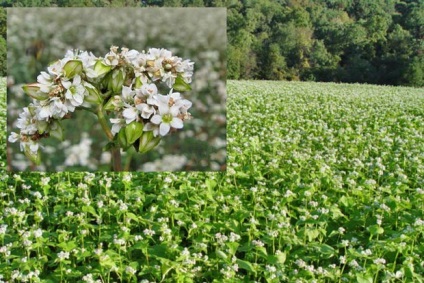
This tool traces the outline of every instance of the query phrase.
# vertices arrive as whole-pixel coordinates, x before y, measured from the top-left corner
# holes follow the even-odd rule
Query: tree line
[[[117,7],[130,6],[149,7],[153,6],[164,7],[227,7],[228,60],[227,65],[227,78],[232,79],[298,80],[313,81],[356,82],[363,83],[397,85],[424,86],[424,0],[190,0],[145,0],[141,1],[127,0],[38,0],[19,1],[3,0],[1,6],[6,7],[42,6],[73,7]],[[1,28],[0,53],[1,73],[5,74],[5,54],[6,16],[3,8],[0,13]]]

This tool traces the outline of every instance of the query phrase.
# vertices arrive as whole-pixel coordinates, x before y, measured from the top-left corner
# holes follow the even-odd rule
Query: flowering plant
[[[103,57],[95,57],[91,52],[83,51],[68,51],[63,59],[56,61],[37,77],[37,83],[27,84],[23,88],[26,94],[33,98],[33,102],[20,113],[17,123],[20,133],[12,132],[8,140],[12,142],[20,141],[20,147],[27,157],[36,164],[40,164],[40,152],[39,139],[51,136],[63,141],[63,130],[60,121],[71,117],[71,113],[80,109],[87,110],[95,113],[101,126],[110,142],[105,148],[112,151],[114,170],[120,170],[120,148],[126,150],[133,145],[139,153],[144,153],[156,147],[162,138],[173,131],[183,128],[183,122],[191,117],[188,109],[193,105],[190,101],[183,98],[180,93],[191,89],[190,85],[194,62],[172,55],[170,50],[153,48],[140,52],[122,47],[119,53],[117,46],[112,46],[107,54]],[[157,89],[163,85],[170,92],[164,95]],[[114,114],[110,120],[112,127],[108,125],[105,112]]]

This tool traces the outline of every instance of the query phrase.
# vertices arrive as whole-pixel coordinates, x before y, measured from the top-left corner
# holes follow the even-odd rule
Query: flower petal
[[[161,136],[165,136],[169,131],[170,129],[170,125],[167,123],[161,123],[160,126],[160,134]]]
[[[65,87],[67,89],[69,89],[71,87],[72,83],[69,81],[64,80],[61,82],[64,88]]]
[[[183,127],[183,121],[181,119],[174,117],[170,124],[171,124],[172,127],[178,129],[184,128]]]
[[[162,117],[159,115],[154,115],[151,119],[150,121],[155,124],[160,124],[162,121]]]

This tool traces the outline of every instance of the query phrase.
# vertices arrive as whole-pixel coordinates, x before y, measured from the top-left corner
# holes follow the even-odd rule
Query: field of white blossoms
[[[361,85],[247,81],[229,81],[228,86],[228,122],[227,129],[228,149],[227,172],[213,173],[5,173],[1,174],[0,217],[0,282],[297,282],[424,282],[424,116],[424,100],[423,89]],[[1,104],[4,113],[4,80]],[[4,132],[1,139],[3,150],[5,146]],[[2,149],[2,165],[6,158]]]

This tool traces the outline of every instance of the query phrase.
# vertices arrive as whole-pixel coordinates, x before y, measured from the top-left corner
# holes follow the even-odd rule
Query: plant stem
[[[104,115],[103,110],[103,105],[99,104],[97,111],[98,122],[99,121],[103,130],[110,141],[112,141],[114,136],[113,135],[107,123],[107,121]],[[122,171],[121,164],[121,160],[120,149],[118,148],[113,148],[111,149],[112,159],[113,171]]]
[[[118,148],[113,148],[112,150],[111,148],[112,155],[113,169],[115,172],[122,171],[121,162],[121,158],[120,149]]]
[[[126,156],[124,166],[124,170],[126,171],[130,171],[131,160],[134,154],[134,148],[131,146],[126,152]]]

